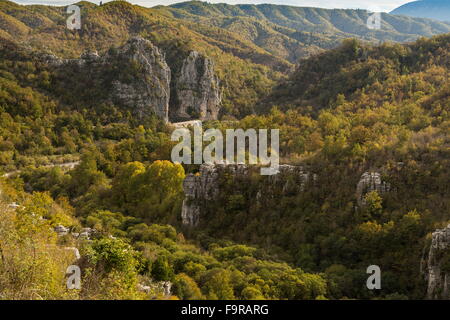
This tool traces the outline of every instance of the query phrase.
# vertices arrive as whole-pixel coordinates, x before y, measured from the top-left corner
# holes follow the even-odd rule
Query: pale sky
[[[356,8],[367,9],[371,9],[371,11],[384,11],[388,12],[405,3],[413,1],[414,0],[210,0],[207,2],[214,3],[245,4],[255,4],[268,3],[288,5],[304,7],[338,8],[348,8],[352,9]],[[12,1],[22,4],[37,4],[60,5],[65,5],[77,2],[79,1],[77,0],[14,0]],[[129,2],[147,7],[152,7],[158,5],[169,5],[174,3],[183,2],[178,0],[129,0]],[[100,0],[96,1],[90,1],[98,4]],[[106,0],[102,2],[107,2]]]

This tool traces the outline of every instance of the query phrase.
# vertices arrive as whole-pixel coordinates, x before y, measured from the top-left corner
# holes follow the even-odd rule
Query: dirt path
[[[73,161],[75,162],[70,162],[58,164],[52,164],[39,167],[37,168],[46,168],[59,167],[67,169],[72,169],[76,167],[80,162],[81,161]],[[3,175],[1,176],[7,178],[12,176],[21,172],[21,170],[15,170],[17,171],[13,171],[6,173]]]

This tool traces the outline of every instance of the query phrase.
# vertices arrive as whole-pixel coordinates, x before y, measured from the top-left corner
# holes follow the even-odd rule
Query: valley
[[[67,30],[65,7],[20,4],[0,0],[0,299],[151,300],[197,300],[448,299],[450,201],[450,22],[383,13],[380,31],[367,28],[367,10],[305,8],[275,5],[229,5],[193,1],[149,8],[115,0],[101,5],[80,1],[81,30]],[[275,155],[280,162],[278,174],[261,175],[259,165],[224,162],[186,164],[173,161],[172,153],[178,142],[171,137],[177,128],[192,133],[199,128],[215,129],[226,137],[226,130],[279,130],[279,150]],[[375,265],[381,269],[382,290],[371,290],[366,287],[367,267]],[[81,271],[81,288],[74,290],[66,287],[66,267],[76,265]],[[67,248],[78,249],[76,257]],[[249,156],[244,143],[244,160]]]

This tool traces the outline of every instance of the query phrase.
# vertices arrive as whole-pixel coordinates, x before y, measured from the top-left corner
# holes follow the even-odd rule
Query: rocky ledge
[[[183,202],[181,215],[183,224],[189,226],[196,226],[200,221],[200,217],[204,214],[203,210],[205,202],[215,201],[226,192],[222,192],[224,188],[224,180],[229,176],[232,180],[239,185],[251,183],[255,173],[259,180],[256,184],[255,194],[253,198],[257,203],[262,204],[269,199],[279,196],[280,193],[285,194],[292,193],[303,192],[310,180],[315,181],[316,175],[307,172],[303,166],[279,165],[279,171],[276,175],[266,176],[260,176],[256,167],[243,164],[202,164],[197,174],[191,174],[187,175],[184,181],[183,186],[185,194],[185,198]]]
[[[427,299],[450,299],[450,224],[445,228],[436,230],[432,235],[431,243],[427,254],[423,262],[424,268],[422,268],[427,284]]]
[[[176,107],[173,109],[172,118],[179,120],[185,120],[193,118],[203,120],[212,120],[217,119],[219,112],[222,98],[218,78],[215,74],[213,61],[201,55],[195,51],[191,51],[189,55],[184,59],[182,67],[175,84],[175,91],[176,95],[175,100]]]
[[[41,56],[42,60],[50,67],[58,73],[56,85],[64,86],[83,101],[91,102],[95,101],[96,105],[114,105],[131,112],[135,117],[142,118],[152,113],[167,121],[183,121],[196,119],[203,120],[214,120],[218,117],[222,100],[219,80],[215,73],[213,61],[195,51],[189,52],[187,57],[180,56],[181,70],[176,71],[167,64],[165,53],[151,42],[141,37],[134,37],[117,49],[112,48],[103,55],[99,55],[96,51],[84,52],[79,59],[61,59],[54,55],[48,54]]]
[[[232,191],[228,190],[224,190],[224,180],[231,179],[233,185],[238,189],[245,185],[252,190],[247,199],[250,202],[254,201],[256,204],[261,205],[269,204],[273,199],[278,199],[286,195],[295,195],[305,192],[309,186],[316,184],[318,176],[310,172],[304,166],[280,165],[278,174],[269,176],[261,176],[255,172],[256,167],[242,164],[202,164],[200,168],[199,172],[195,174],[188,174],[185,179],[183,185],[185,196],[182,207],[181,215],[183,224],[189,226],[197,226],[202,216],[206,214],[208,204],[220,200],[219,198],[225,196]],[[376,191],[381,195],[391,190],[391,185],[387,182],[382,180],[381,173],[374,171],[367,171],[362,174],[356,186],[356,190],[355,199],[358,206],[362,206],[366,203],[364,199],[366,194],[372,191]]]

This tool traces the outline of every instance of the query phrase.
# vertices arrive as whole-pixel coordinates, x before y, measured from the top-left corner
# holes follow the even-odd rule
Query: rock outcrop
[[[181,215],[183,224],[189,226],[197,226],[200,221],[201,216],[205,213],[205,204],[216,201],[222,196],[226,196],[226,192],[222,192],[224,188],[224,179],[231,177],[237,186],[248,186],[253,183],[252,188],[254,195],[249,197],[253,203],[246,203],[249,205],[257,204],[262,206],[267,201],[278,197],[282,194],[296,194],[305,191],[308,181],[316,181],[316,175],[307,172],[303,166],[280,165],[279,171],[276,175],[264,176],[259,175],[258,168],[242,164],[201,164],[199,173],[187,175],[184,181],[183,186],[185,194],[185,198],[183,202]],[[252,181],[253,174],[256,174],[258,181]]]
[[[149,41],[139,37],[136,37],[127,42],[125,46],[120,49],[118,56],[122,63],[126,61],[135,66],[138,71],[133,80],[127,83],[120,80],[113,80],[112,100],[117,101],[121,104],[134,109],[139,117],[146,115],[149,111],[153,111],[161,118],[168,122],[168,117],[170,93],[170,89],[171,71],[166,62],[165,57],[158,48]],[[107,56],[106,59],[111,59],[111,56]]]
[[[184,225],[195,226],[198,224],[201,212],[200,202],[205,201],[214,200],[218,194],[219,190],[218,182],[219,170],[218,166],[204,164],[200,166],[200,170],[198,174],[191,174],[187,175],[183,183],[183,187],[185,194],[185,198],[182,205],[182,222]]]
[[[219,113],[221,101],[221,93],[219,85],[219,80],[215,74],[213,61],[201,55],[195,51],[191,51],[188,57],[184,60],[180,71],[175,81],[175,106],[171,112],[171,116],[174,120],[181,121],[189,119],[212,120],[217,119]]]
[[[54,227],[54,231],[56,232],[58,236],[63,236],[68,234],[70,230],[64,226],[62,225],[56,225],[58,226]]]
[[[91,239],[97,232],[98,231],[92,228],[83,228],[80,233],[73,232],[68,228],[62,225],[57,225],[54,229],[58,236],[64,236],[69,234],[75,239],[80,239],[91,240]]]
[[[271,204],[275,200],[287,195],[296,195],[306,191],[310,182],[314,184],[317,180],[317,175],[310,172],[302,166],[282,165],[279,166],[279,171],[276,175],[261,176],[251,169],[257,167],[241,164],[202,164],[198,173],[187,175],[184,181],[183,186],[185,194],[185,198],[183,202],[181,215],[183,224],[190,226],[198,226],[201,216],[205,215],[208,210],[204,208],[209,204],[219,201],[221,197],[225,197],[238,190],[246,193],[246,188],[251,189],[253,193],[247,197],[246,202],[247,207],[255,204],[263,206]],[[370,192],[377,191],[380,195],[387,192],[391,191],[391,187],[389,183],[382,180],[381,174],[377,172],[364,172],[359,181],[356,188],[356,195],[358,206],[365,206],[365,195]],[[236,190],[224,190],[223,185],[224,177],[231,177]],[[251,176],[258,177],[256,180]]]
[[[356,195],[358,206],[362,206],[366,203],[364,198],[366,194],[376,190],[380,195],[386,192],[390,191],[390,184],[382,180],[380,173],[376,172],[364,172],[361,177],[357,185]]]
[[[137,287],[139,291],[152,295],[151,299],[157,299],[158,295],[163,295],[164,297],[168,297],[172,295],[172,283],[169,281],[161,281],[159,282],[153,282],[148,285],[142,284],[138,284]]]
[[[146,39],[139,37],[134,37],[121,47],[116,49],[110,49],[107,53],[100,55],[95,51],[84,52],[79,59],[61,59],[51,54],[42,55],[40,59],[58,73],[51,87],[58,91],[70,91],[84,107],[104,105],[113,105],[131,112],[135,117],[142,118],[152,113],[167,121],[183,121],[196,119],[201,120],[212,120],[217,119],[221,105],[221,91],[212,60],[192,50],[188,56],[180,61],[181,69],[174,68],[176,75],[166,62],[166,57],[159,48]],[[74,103],[69,99],[68,103]]]
[[[86,103],[86,107],[91,103],[98,105],[114,105],[131,112],[135,116],[140,118],[153,113],[168,122],[168,117],[170,94],[171,71],[161,50],[149,41],[140,37],[134,37],[118,49],[110,50],[100,57],[96,51],[84,52],[79,59],[62,59],[50,54],[42,56],[42,60],[56,70],[57,74],[55,86],[60,86],[77,96],[79,100]]]
[[[427,283],[427,299],[450,299],[450,224],[445,229],[439,229],[432,233],[432,238],[430,247],[425,262],[426,266],[424,272]]]

